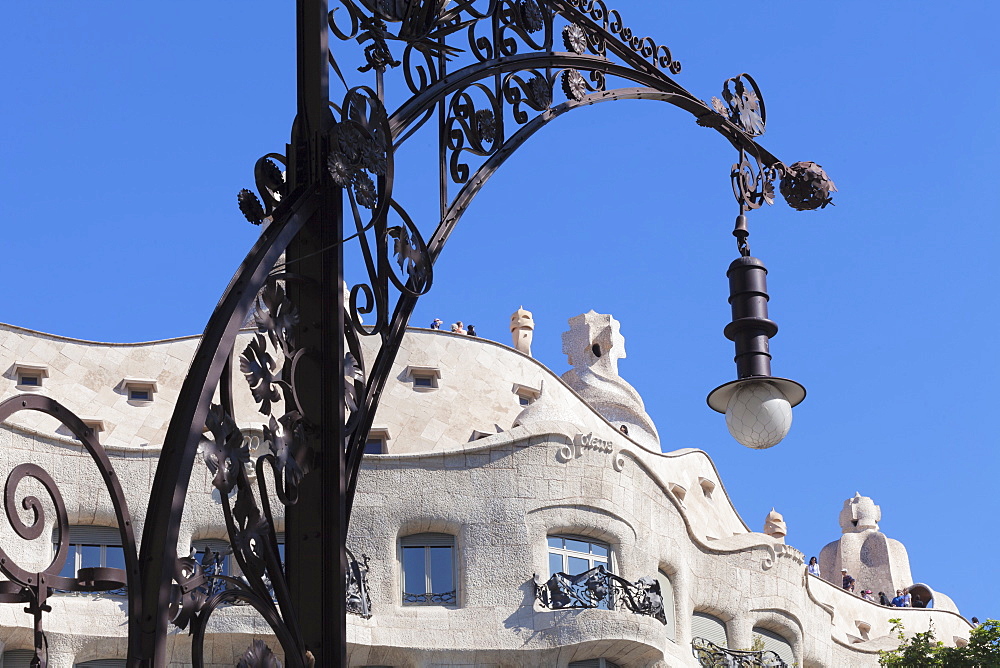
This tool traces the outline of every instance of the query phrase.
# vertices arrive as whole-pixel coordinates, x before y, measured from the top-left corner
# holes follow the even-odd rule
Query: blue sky
[[[753,530],[773,506],[787,518],[789,543],[811,555],[840,534],[836,518],[843,501],[859,490],[882,506],[884,532],[908,546],[914,578],[952,596],[966,616],[999,617],[1000,589],[989,568],[998,543],[993,497],[998,466],[996,419],[996,194],[993,160],[999,149],[994,31],[1000,12],[992,3],[643,3],[631,0],[615,4],[628,24],[668,46],[684,68],[675,80],[703,100],[718,94],[725,79],[745,71],[756,77],[767,103],[768,130],[760,142],[786,163],[809,159],[823,164],[840,189],[833,208],[800,214],[780,201],[750,215],[751,248],[770,268],[771,315],[782,329],[772,343],[774,373],[796,379],[809,389],[787,440],[769,451],[752,451],[736,444],[704,400],[711,388],[735,377],[731,344],[721,334],[729,319],[725,270],[737,253],[730,232],[737,211],[728,180],[736,150],[683,112],[658,102],[616,102],[573,111],[549,125],[507,162],[476,199],[435,267],[435,286],[417,308],[414,325],[425,326],[433,317],[474,323],[482,336],[508,342],[508,315],[521,304],[536,314],[535,355],[558,373],[568,368],[559,343],[568,318],[591,309],[619,318],[629,354],[620,371],[642,394],[667,450],[697,446],[712,454],[734,503]],[[200,332],[229,279],[260,231],[245,222],[234,204],[237,190],[251,185],[255,158],[284,148],[294,111],[294,11],[277,3],[175,3],[168,9],[146,3],[12,3],[0,28],[5,94],[0,102],[0,146],[6,167],[0,186],[8,274],[0,321],[62,335],[102,341],[140,341]],[[416,136],[401,163],[395,196],[428,228],[431,209],[433,138]]]

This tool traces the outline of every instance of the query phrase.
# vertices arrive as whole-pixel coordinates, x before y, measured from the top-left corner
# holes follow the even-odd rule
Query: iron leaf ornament
[[[714,96],[711,101],[714,111],[727,118],[749,136],[754,137],[760,136],[765,133],[766,119],[766,112],[762,95],[758,86],[754,79],[746,72],[725,81],[722,91],[723,101]]]

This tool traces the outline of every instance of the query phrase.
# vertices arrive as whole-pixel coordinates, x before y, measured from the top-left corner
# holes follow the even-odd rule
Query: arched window
[[[795,660],[791,644],[781,635],[771,630],[760,627],[754,627],[752,631],[755,637],[759,637],[763,640],[764,650],[773,651],[789,666],[793,665]]]
[[[125,569],[125,559],[120,534],[117,527],[90,525],[70,525],[69,530],[69,551],[60,575],[64,577],[75,578],[80,568],[103,567]],[[53,533],[52,541],[56,547],[59,542],[60,537],[57,528]],[[115,590],[104,593],[113,594],[124,594],[124,590]]]
[[[658,571],[656,578],[660,586],[660,590],[663,603],[664,614],[666,619],[666,637],[672,641],[676,641],[676,630],[673,585],[668,575],[662,571]]]
[[[596,659],[592,659],[581,661],[572,662],[568,664],[568,668],[619,668],[618,664],[616,664],[604,658],[600,658]]]
[[[725,622],[718,618],[710,614],[702,612],[695,612],[692,617],[692,638],[702,638],[720,647],[727,648],[728,642]]]
[[[455,537],[449,534],[439,533],[421,533],[400,538],[400,546],[402,570],[402,603],[409,605],[454,605],[457,601],[457,592],[455,572]]]

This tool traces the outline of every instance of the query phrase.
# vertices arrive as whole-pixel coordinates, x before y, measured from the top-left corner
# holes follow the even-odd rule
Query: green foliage
[[[894,668],[931,668],[935,667],[954,668],[1000,668],[1000,621],[989,619],[971,631],[969,643],[963,647],[947,647],[935,638],[933,626],[927,631],[915,634],[907,641],[901,619],[890,619],[893,624],[892,630],[902,642],[897,649],[880,653],[879,666]]]

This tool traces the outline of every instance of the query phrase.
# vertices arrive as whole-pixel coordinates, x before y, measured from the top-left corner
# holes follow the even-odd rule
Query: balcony
[[[787,668],[787,664],[773,651],[734,650],[723,648],[703,638],[693,638],[692,643],[692,653],[702,667],[707,668]]]
[[[603,609],[607,610],[624,609],[636,614],[652,617],[667,625],[660,586],[654,577],[643,577],[633,583],[607,571],[603,564],[576,575],[556,573],[543,583],[535,575],[536,599],[542,607],[553,610],[570,609]]]

